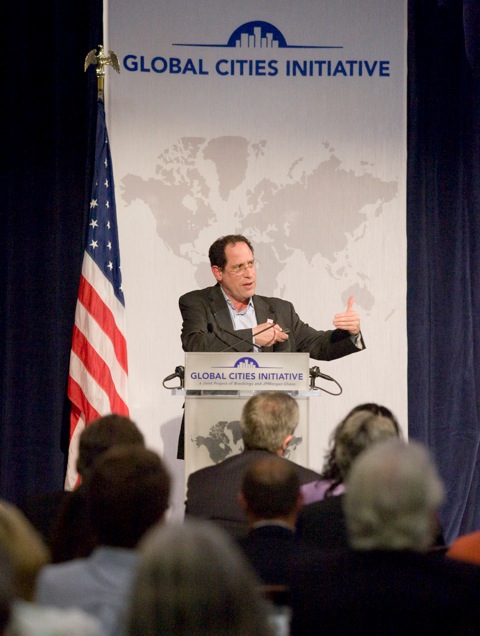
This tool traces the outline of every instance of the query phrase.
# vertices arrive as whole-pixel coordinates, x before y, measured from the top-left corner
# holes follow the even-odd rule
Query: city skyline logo
[[[243,358],[238,359],[236,363],[234,364],[234,368],[236,368],[251,369],[260,368],[258,362],[254,359],[250,357],[241,357]]]
[[[242,356],[232,365],[216,365],[211,368],[226,369],[232,369],[251,370],[253,371],[257,369],[277,369],[281,367],[275,366],[268,366],[260,365],[257,360],[252,357],[248,356]]]
[[[346,57],[344,46],[336,44],[289,44],[283,34],[276,26],[269,22],[256,20],[247,22],[236,28],[224,43],[178,42],[168,45],[186,49],[181,54],[172,56],[166,52],[149,55],[130,53],[123,57],[123,67],[129,72],[152,73],[159,75],[194,76],[200,77],[215,75],[219,77],[263,77],[267,80],[278,76],[314,78],[389,78],[391,74],[390,59],[362,57]],[[198,56],[189,49],[197,51],[204,49],[213,49],[218,51],[218,58],[214,59],[202,51]]]
[[[184,47],[217,48],[254,49],[342,49],[344,46],[336,45],[321,45],[305,44],[301,45],[293,44],[288,44],[285,37],[279,29],[271,23],[264,21],[251,21],[243,24],[233,31],[226,43],[173,43],[172,46]]]

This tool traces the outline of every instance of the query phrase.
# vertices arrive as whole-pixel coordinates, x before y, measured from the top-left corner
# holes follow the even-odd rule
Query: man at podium
[[[333,320],[334,330],[320,331],[312,328],[300,319],[291,303],[281,299],[256,295],[256,263],[252,246],[249,240],[241,235],[227,235],[216,240],[208,250],[212,273],[218,283],[214,286],[190,292],[180,297],[179,304],[183,322],[181,338],[184,351],[260,351],[308,352],[312,358],[319,360],[333,360],[363,349],[364,345],[360,330],[360,317],[353,309],[353,297],[349,298],[346,311],[336,314]]]
[[[348,299],[346,311],[336,314],[333,320],[334,329],[323,331],[314,329],[300,319],[291,303],[279,298],[256,295],[256,265],[253,246],[247,238],[241,235],[227,235],[216,240],[208,250],[212,273],[217,285],[200,290],[192,291],[180,297],[179,304],[183,322],[181,335],[183,350],[190,352],[258,351],[269,352],[307,352],[315,360],[334,360],[361,350],[365,347],[360,328],[360,317],[353,308],[353,296]],[[183,458],[183,421],[177,457]]]

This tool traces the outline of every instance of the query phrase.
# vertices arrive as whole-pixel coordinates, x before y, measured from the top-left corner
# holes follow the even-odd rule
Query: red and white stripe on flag
[[[127,350],[125,335],[125,308],[121,281],[120,262],[113,175],[103,101],[98,100],[95,166],[89,213],[89,223],[75,316],[68,382],[68,396],[72,404],[70,422],[70,443],[65,488],[73,490],[78,480],[76,466],[78,451],[78,441],[82,430],[92,421],[105,414],[116,413],[128,416],[127,383],[128,373]]]

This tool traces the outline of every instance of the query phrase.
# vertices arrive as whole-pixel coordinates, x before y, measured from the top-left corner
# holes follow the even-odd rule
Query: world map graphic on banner
[[[201,287],[212,283],[207,254],[209,245],[219,236],[234,232],[245,234],[256,246],[261,245],[263,257],[259,265],[262,277],[262,293],[268,295],[283,293],[277,279],[294,253],[300,252],[309,263],[318,255],[323,256],[328,274],[339,281],[352,266],[348,254],[348,240],[361,241],[370,221],[382,213],[384,204],[391,202],[398,193],[398,181],[384,181],[375,175],[371,164],[365,161],[359,165],[359,170],[346,169],[328,142],[322,144],[326,159],[320,161],[311,169],[306,168],[302,158],[293,159],[281,183],[262,175],[261,159],[269,152],[266,140],[254,142],[240,136],[220,136],[215,138],[183,137],[161,153],[152,179],[128,173],[122,180],[122,199],[127,206],[137,199],[144,202],[155,220],[157,234],[175,256],[186,260],[196,268],[196,280]],[[357,271],[348,278],[354,279],[344,291],[345,296],[354,295],[356,302],[368,311],[373,307],[375,300],[366,276]],[[311,222],[312,211],[317,210],[319,215],[332,215],[332,207],[336,212],[334,231],[318,232]],[[342,195],[348,191],[348,199]]]
[[[226,3],[218,0],[139,3],[133,16],[128,0],[108,1],[108,46],[117,52],[121,76],[111,75],[107,87],[122,262],[129,349],[129,406],[132,417],[142,428],[149,446],[164,456],[175,479],[172,513],[176,521],[183,519],[186,481],[190,472],[229,458],[242,450],[239,417],[248,393],[235,399],[186,400],[183,393],[160,389],[163,379],[186,360],[181,341],[182,319],[178,301],[183,294],[215,284],[208,257],[209,246],[219,237],[234,233],[244,234],[254,246],[259,294],[291,301],[302,320],[317,329],[330,329],[336,312],[343,311],[351,295],[361,319],[366,348],[361,354],[330,361],[311,361],[340,383],[342,394],[328,395],[329,384],[318,381],[318,391],[299,398],[300,419],[290,460],[320,471],[333,429],[351,408],[363,402],[383,403],[394,412],[408,435],[406,288],[406,163],[408,2],[380,0],[334,2],[319,1]],[[179,429],[184,415],[187,420],[185,463],[176,459]]]
[[[221,420],[211,426],[206,436],[198,435],[191,440],[196,443],[198,448],[205,447],[213,464],[219,463],[228,457],[239,453],[243,451],[243,445],[239,420],[225,421]],[[290,455],[303,441],[302,437],[294,436],[285,450],[284,457],[288,458]]]

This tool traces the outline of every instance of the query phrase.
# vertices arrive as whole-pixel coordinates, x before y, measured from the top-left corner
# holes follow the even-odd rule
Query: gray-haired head
[[[266,609],[258,588],[259,582],[239,549],[222,530],[211,523],[187,520],[184,524],[170,524],[156,527],[149,531],[140,545],[140,562],[133,590],[130,612],[127,622],[126,636],[189,636],[196,633],[205,636],[249,636],[253,634],[263,636],[271,633],[268,628]]]
[[[284,450],[286,445],[284,440],[293,435],[299,421],[299,410],[296,401],[288,393],[277,391],[270,391],[257,394],[250,398],[245,405],[242,412],[240,423],[243,441],[246,449],[262,449],[274,453]]]
[[[444,489],[430,454],[424,446],[415,442],[406,443],[400,440],[391,440],[376,445],[364,452],[355,462],[348,478],[344,504],[346,523],[352,547],[359,550],[386,549],[394,550],[405,549],[424,551],[431,545],[437,528],[436,521],[436,514],[443,499]]]

